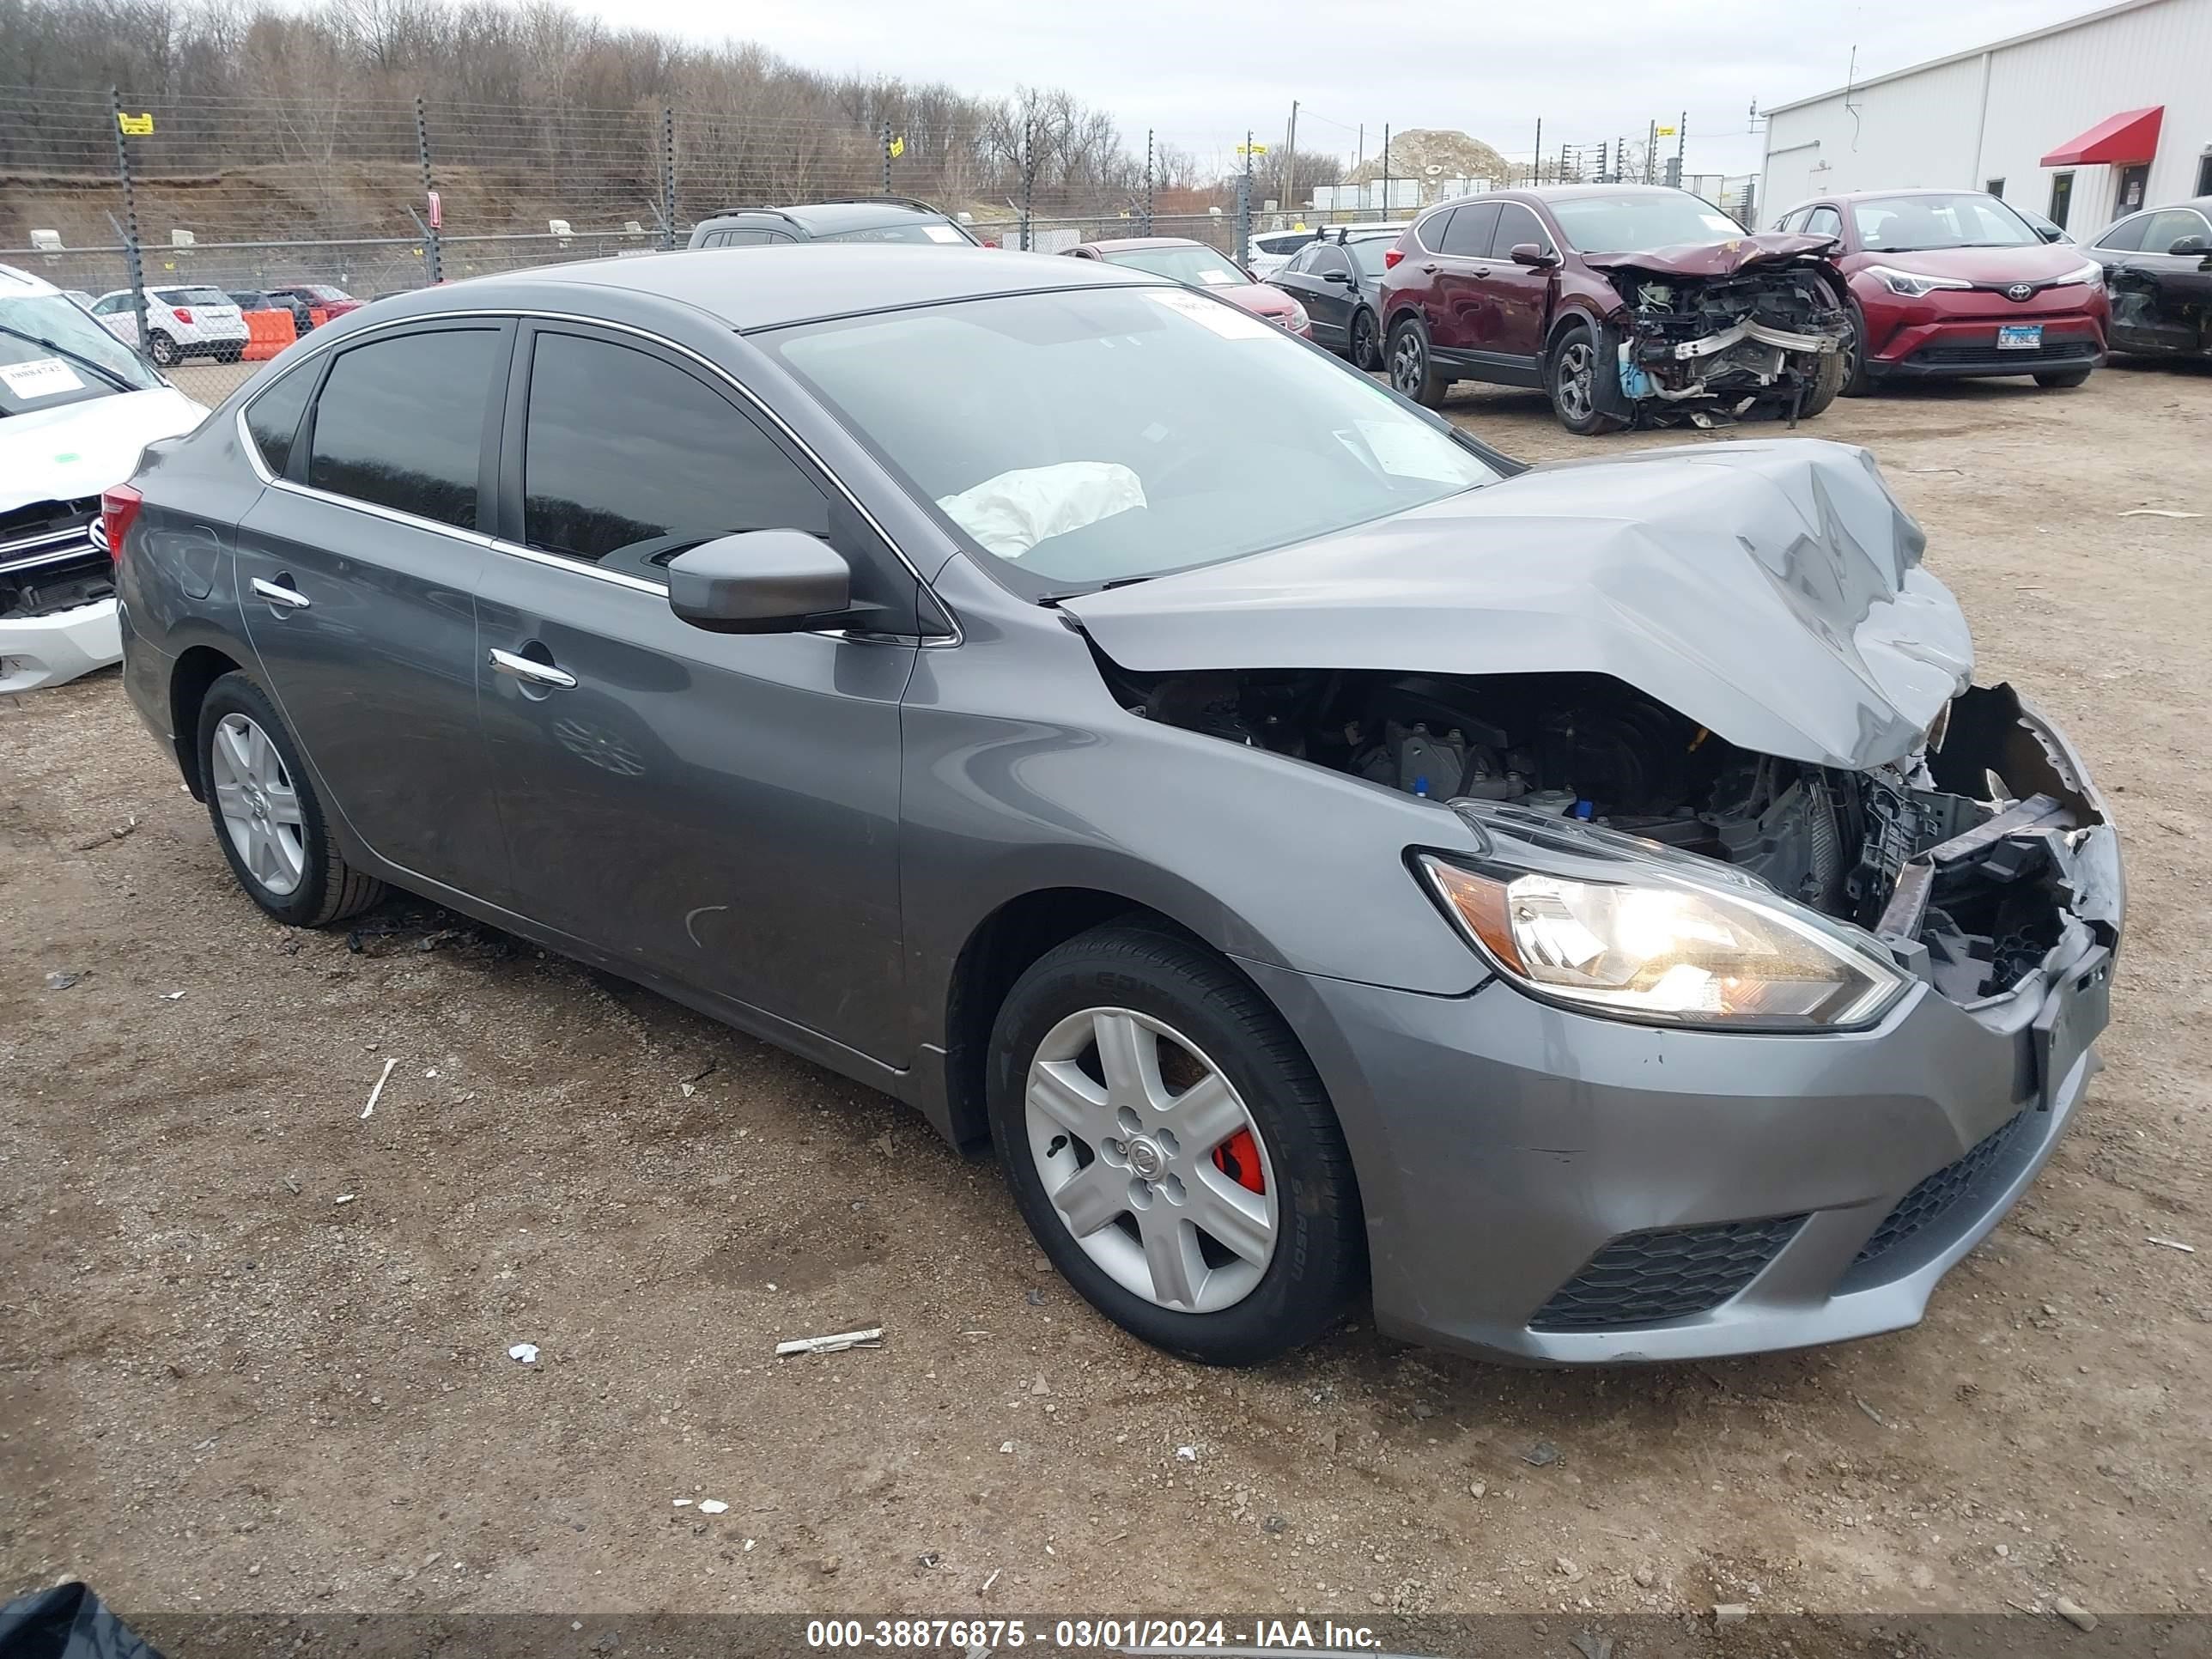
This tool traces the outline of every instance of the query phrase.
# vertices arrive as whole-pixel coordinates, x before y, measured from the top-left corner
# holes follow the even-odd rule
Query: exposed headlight
[[[2095,288],[2102,287],[2105,281],[2104,269],[2100,263],[2090,259],[2060,279],[2061,285],[2081,284]]]
[[[1974,285],[1966,279],[1905,271],[1876,263],[1863,268],[1865,273],[1875,277],[1893,293],[1906,297],[1921,297],[1936,289],[1969,289]]]
[[[1309,314],[1301,303],[1293,301],[1291,309],[1284,320],[1284,326],[1293,333],[1303,335],[1310,332],[1310,322]]]
[[[1704,881],[1686,869],[1687,857],[1651,846],[1649,860],[1636,856],[1632,839],[1589,830],[1589,856],[1553,860],[1540,844],[1492,845],[1493,852],[1532,853],[1531,864],[1577,864],[1578,872],[1483,860],[1474,866],[1424,854],[1418,864],[1449,916],[1502,976],[1534,995],[1612,1018],[1663,1024],[1800,1031],[1863,1026],[1885,1012],[1911,982],[1871,937],[1779,896],[1756,882]]]

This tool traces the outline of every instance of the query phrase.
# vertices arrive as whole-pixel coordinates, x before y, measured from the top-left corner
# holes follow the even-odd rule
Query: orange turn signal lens
[[[1500,963],[1518,973],[1526,973],[1509,919],[1506,884],[1431,857],[1421,860],[1435,888],[1468,932]]]

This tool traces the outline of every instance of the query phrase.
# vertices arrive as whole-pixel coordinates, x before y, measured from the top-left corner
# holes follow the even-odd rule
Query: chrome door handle
[[[556,689],[574,689],[578,683],[574,676],[553,665],[515,653],[493,648],[489,651],[489,664],[496,671],[532,684]]]
[[[289,586],[258,578],[252,578],[251,583],[252,589],[257,596],[270,605],[287,610],[303,610],[310,607],[312,602],[307,596]]]

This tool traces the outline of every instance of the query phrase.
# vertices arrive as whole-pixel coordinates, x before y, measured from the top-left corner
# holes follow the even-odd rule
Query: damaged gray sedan
[[[1210,297],[1110,264],[884,248],[798,249],[734,284],[718,261],[678,255],[520,273],[398,298],[319,331],[108,497],[131,698],[178,761],[244,891],[286,922],[327,923],[399,886],[638,981],[913,1103],[955,1146],[994,1148],[1042,1249],[1099,1310],[1150,1342],[1212,1363],[1256,1363],[1319,1335],[1365,1295],[1384,1331],[1474,1353],[1553,1363],[1675,1358],[1827,1342],[1913,1323],[1943,1273],[1999,1221],[2079,1109],[2104,1021],[2124,898],[2114,830],[2067,739],[2008,687],[1974,685],[1966,623],[1863,451],[1787,439],[1523,469],[1304,343]]]

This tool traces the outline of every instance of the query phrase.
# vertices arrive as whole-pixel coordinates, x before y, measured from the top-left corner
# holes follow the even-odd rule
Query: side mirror
[[[851,568],[842,556],[818,538],[793,529],[772,529],[737,533],[709,541],[678,556],[666,566],[671,610],[684,622],[708,631],[732,634],[796,632],[829,625],[851,611]]]
[[[2053,224],[2037,227],[2038,234],[2043,241],[2051,244],[2057,244],[2066,240],[2067,234],[2062,228]]]
[[[1514,264],[1533,269],[1547,269],[1559,264],[1559,256],[1534,243],[1522,243],[1513,246],[1510,252],[1510,258]]]
[[[2204,236],[2191,234],[2178,239],[2167,251],[2170,256],[2200,256],[2212,251],[2212,246]]]
[[[1328,283],[1348,286],[1352,282],[1352,278],[1348,273],[1338,270],[1322,273],[1322,280]]]

